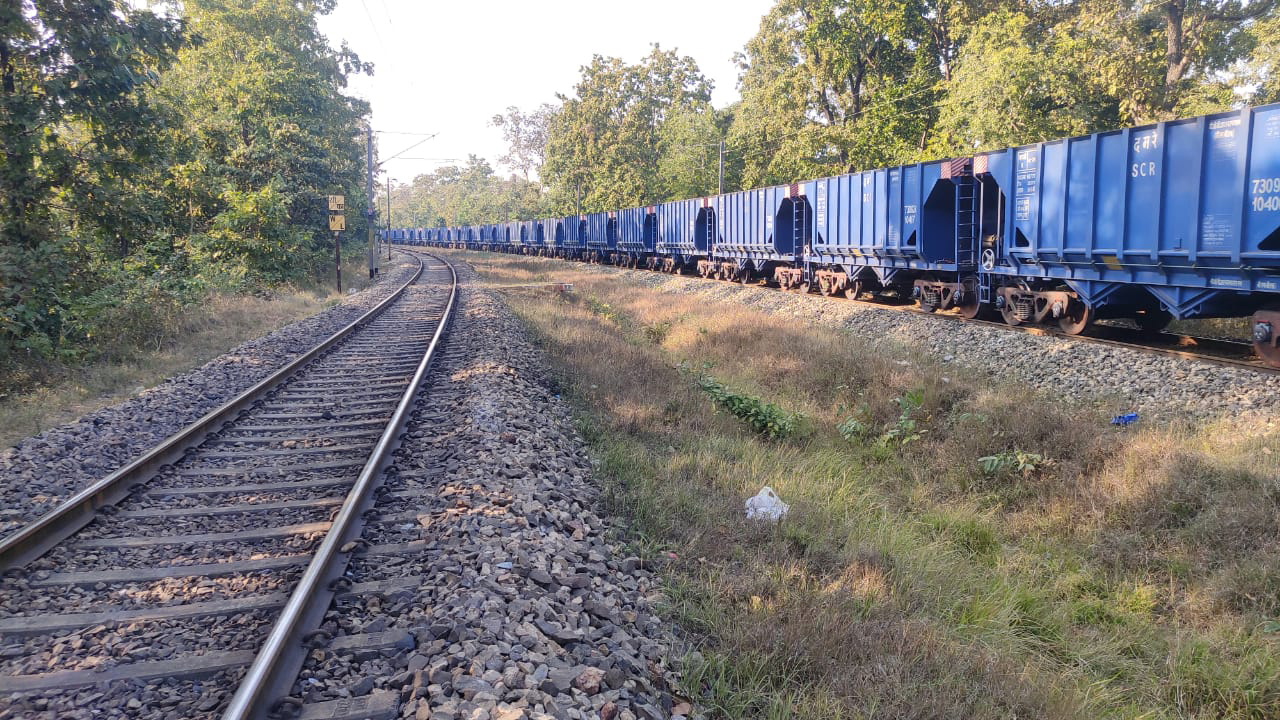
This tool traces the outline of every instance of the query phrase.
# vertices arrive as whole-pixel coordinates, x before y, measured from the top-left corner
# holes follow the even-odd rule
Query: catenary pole
[[[717,194],[723,194],[724,159],[724,141],[722,140],[719,144],[719,161],[718,165],[719,169],[718,175]]]
[[[373,132],[371,122],[367,129],[367,180],[366,187],[367,199],[366,206],[367,220],[366,224],[368,245],[367,250],[367,257],[369,277],[374,278],[378,273],[378,255],[375,244],[375,224],[376,212],[373,194],[373,176],[374,172],[373,159]]]

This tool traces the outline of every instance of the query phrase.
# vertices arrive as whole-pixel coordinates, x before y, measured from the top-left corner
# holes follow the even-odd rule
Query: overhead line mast
[[[376,209],[373,194],[373,176],[374,172],[373,157],[373,132],[371,122],[367,128],[367,177],[366,190],[367,194],[366,211],[366,222],[368,246],[367,253],[369,277],[374,279],[378,273],[378,255],[375,244],[375,227]]]

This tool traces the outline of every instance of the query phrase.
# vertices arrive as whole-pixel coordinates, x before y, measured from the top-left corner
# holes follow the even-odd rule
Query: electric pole
[[[371,121],[367,129],[367,181],[366,185],[367,199],[366,207],[367,219],[366,225],[367,229],[367,257],[369,277],[374,278],[378,273],[378,255],[375,243],[375,226],[376,212],[373,194],[373,176],[374,172],[373,159],[373,135]]]
[[[724,159],[724,142],[722,139],[719,143],[719,168],[717,190],[717,194],[723,194]]]

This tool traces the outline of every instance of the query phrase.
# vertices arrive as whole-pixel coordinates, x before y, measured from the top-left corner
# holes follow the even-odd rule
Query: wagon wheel
[[[828,277],[820,277],[817,283],[820,294],[825,297],[829,297],[834,294],[835,279]]]
[[[1172,314],[1165,310],[1161,309],[1149,310],[1137,315],[1134,319],[1140,330],[1148,334],[1157,334],[1164,330],[1168,325],[1172,318]]]
[[[1011,302],[1005,302],[1000,308],[1001,314],[1004,321],[1007,324],[1015,327],[1021,325],[1023,321],[1018,316]]]
[[[861,280],[853,280],[848,284],[844,290],[844,296],[851,300],[856,300],[861,293],[863,288]]]
[[[973,319],[977,317],[981,310],[981,304],[978,289],[978,281],[976,277],[969,276],[961,280],[961,283],[964,288],[964,294],[965,302],[956,306],[962,316],[966,319]]]
[[[740,284],[745,286],[751,284],[751,271],[745,268],[738,273],[736,279]]]
[[[1280,367],[1280,303],[1271,303],[1258,310],[1253,316],[1253,347],[1260,358],[1268,365],[1272,367]]]
[[[1082,302],[1072,301],[1068,306],[1067,311],[1058,318],[1059,329],[1067,335],[1077,335],[1087,328],[1093,318],[1093,314],[1090,308]]]

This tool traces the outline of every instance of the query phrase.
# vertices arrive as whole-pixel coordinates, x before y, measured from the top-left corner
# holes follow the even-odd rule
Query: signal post
[[[328,195],[329,229],[334,233],[335,253],[335,272],[336,286],[338,294],[342,295],[341,262],[340,233],[345,230],[345,197],[341,195]]]

